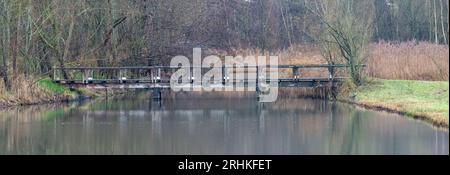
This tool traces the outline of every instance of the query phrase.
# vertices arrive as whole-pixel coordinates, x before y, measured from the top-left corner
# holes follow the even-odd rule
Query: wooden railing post
[[[144,69],[144,78],[145,76],[144,80],[148,80],[146,79],[149,78],[149,74],[148,69]]]
[[[123,74],[122,69],[119,68],[119,83],[123,83],[122,78]]]
[[[52,70],[53,68],[53,78],[52,76],[53,80],[57,80],[56,77],[56,66],[53,66]]]
[[[89,84],[90,81],[93,80],[93,70],[87,70],[87,83]]]
[[[81,69],[82,77],[82,83],[85,84],[86,84],[86,70],[85,69]]]
[[[162,80],[161,73],[161,68],[158,68],[158,71],[157,82],[160,82],[161,78]]]
[[[328,69],[329,71],[329,79],[333,80],[334,78],[335,71],[335,67],[333,65],[329,65]]]
[[[300,75],[299,68],[300,67],[295,66],[292,68],[293,72],[294,79],[298,79]]]
[[[151,69],[149,69],[150,75],[150,82],[153,83],[154,83],[154,79],[153,72],[154,71],[151,67]]]
[[[225,86],[226,82],[226,78],[225,65],[223,65],[222,68],[222,85]]]
[[[190,68],[188,69],[191,69],[190,74],[190,83],[193,84],[194,84],[194,79],[195,79],[193,70],[195,69],[193,67],[192,69]]]

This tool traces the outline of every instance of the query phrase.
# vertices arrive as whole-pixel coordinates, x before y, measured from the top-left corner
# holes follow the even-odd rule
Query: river
[[[0,110],[0,154],[148,154],[152,155],[181,154],[291,154],[299,155],[320,154],[449,154],[449,133],[447,129],[438,129],[426,123],[395,114],[364,109],[342,103],[313,99],[279,99],[274,103],[257,103],[254,98],[187,98],[165,99],[161,102],[152,101],[145,95],[129,95],[128,97],[59,104],[19,107]]]

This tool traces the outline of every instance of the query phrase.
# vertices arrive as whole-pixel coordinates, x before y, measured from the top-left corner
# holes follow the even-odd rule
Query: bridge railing
[[[131,82],[140,83],[153,83],[170,82],[170,76],[175,70],[182,69],[190,69],[199,68],[207,70],[212,68],[198,67],[192,66],[188,67],[152,66],[141,66],[139,67],[63,67],[65,68],[57,67],[53,67],[53,79],[55,82],[62,83],[88,84],[93,83],[127,83]],[[222,66],[221,68],[223,81],[230,81],[227,76],[230,72],[230,69],[235,71],[239,69],[244,69],[248,74],[252,70],[256,73],[258,78],[256,80],[260,79],[259,73],[264,68],[276,68],[279,70],[291,70],[292,76],[287,78],[270,79],[270,77],[265,77],[265,81],[294,81],[327,79],[328,80],[340,80],[348,77],[337,77],[336,73],[338,69],[345,69],[351,66],[340,64],[307,64],[305,65],[280,65],[272,66],[274,65],[260,66]],[[300,75],[300,70],[305,69],[312,69],[317,68],[327,69],[328,73],[328,77],[305,77]],[[191,78],[201,78],[192,76],[193,72],[191,69]],[[67,73],[66,79],[63,75],[63,72]],[[236,77],[234,81],[239,81]],[[357,65],[363,67],[366,65]],[[270,71],[270,69],[266,69],[266,71]]]

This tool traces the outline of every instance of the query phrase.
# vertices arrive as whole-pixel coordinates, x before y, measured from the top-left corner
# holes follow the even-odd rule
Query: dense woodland
[[[449,2],[445,0],[38,0],[0,0],[0,75],[7,86],[12,76],[17,74],[32,75],[48,75],[53,66],[73,66],[82,65],[93,66],[146,65],[163,64],[175,55],[182,54],[189,55],[194,47],[227,50],[235,48],[257,48],[268,51],[284,49],[297,44],[316,44],[333,39],[337,42],[344,41],[335,37],[339,34],[351,33],[350,38],[367,38],[367,42],[389,41],[393,42],[416,41],[425,41],[437,44],[447,45],[449,41]],[[334,47],[325,45],[325,50]],[[339,32],[333,33],[334,29]]]

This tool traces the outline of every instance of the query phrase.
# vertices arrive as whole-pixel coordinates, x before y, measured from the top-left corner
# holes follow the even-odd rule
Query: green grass
[[[440,123],[448,126],[449,110],[449,81],[423,81],[401,80],[380,80],[378,79],[363,86],[358,88],[354,94],[354,101],[367,106],[380,107],[404,113],[410,116],[417,116],[424,117],[434,122]]]
[[[38,81],[37,84],[42,88],[47,89],[53,92],[61,94],[72,94],[73,92],[68,88],[62,85],[55,83],[49,78],[45,78]]]

